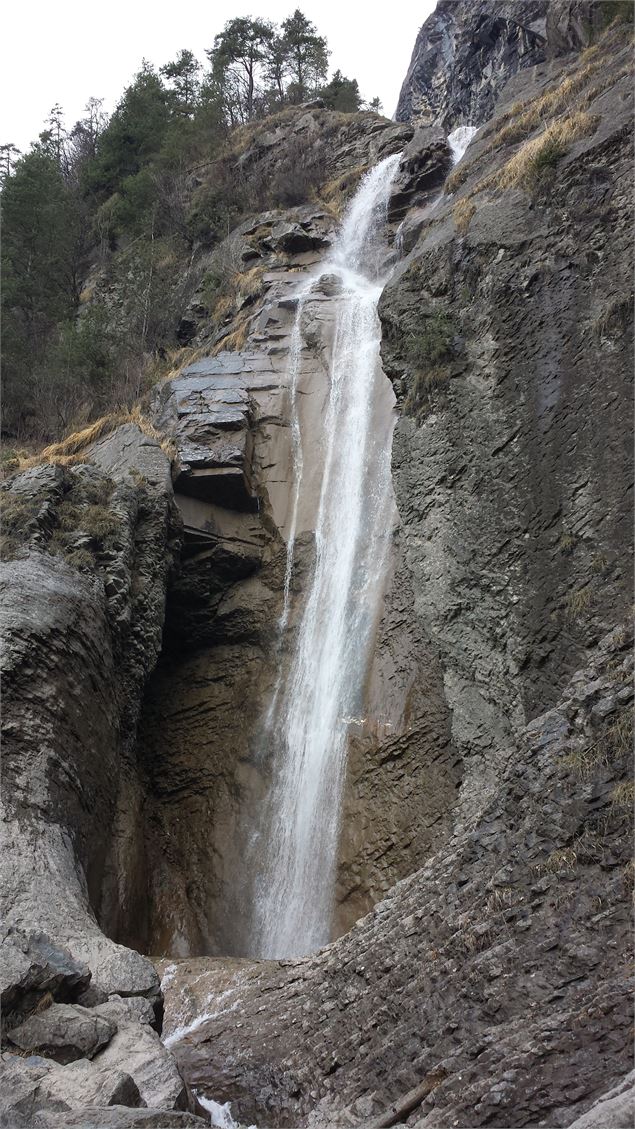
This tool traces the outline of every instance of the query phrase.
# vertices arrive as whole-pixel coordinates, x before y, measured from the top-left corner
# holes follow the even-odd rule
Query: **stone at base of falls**
[[[61,1114],[48,1112],[39,1116],[27,1129],[200,1129],[208,1124],[207,1118],[201,1121],[201,1116],[181,1111],[161,1111],[116,1107],[108,1109],[98,1108]],[[11,1125],[8,1129],[19,1129],[18,1126]]]
[[[131,1108],[118,1104],[114,1104],[108,1107],[100,1106],[84,1107],[80,1109],[56,1110],[42,1110],[32,1115],[16,1113],[6,1115],[0,1114],[0,1129],[200,1129],[208,1124],[207,1117],[202,1121],[201,1116],[182,1111],[160,1111],[141,1108]]]
[[[157,1033],[146,1023],[142,1023],[129,1012],[126,1020],[124,1007],[120,1013],[116,1034],[99,1056],[99,1064],[112,1070],[124,1070],[130,1073],[138,1086],[141,1096],[149,1107],[155,1108],[185,1110],[194,1109],[194,1100],[178,1069],[173,1057],[163,1045]],[[96,1010],[108,1009],[111,1005],[103,1005]]]
[[[0,1000],[3,1030],[7,1027],[16,1027],[45,994],[49,994],[53,1000],[64,1002],[75,1002],[88,990],[91,974],[87,965],[73,959],[65,949],[54,945],[44,933],[32,933],[28,935],[18,930],[10,929],[0,944]]]
[[[0,1076],[4,1096],[0,1101],[0,1123],[11,1115],[17,1117],[50,1109],[67,1110],[81,1110],[89,1106],[110,1106],[145,1107],[137,1086],[129,1073],[102,1068],[84,1059],[64,1066],[33,1056],[26,1059],[16,1056],[7,1056],[0,1067]]]
[[[45,1010],[34,1014],[18,1027],[12,1029],[8,1034],[9,1041],[25,1053],[48,1056],[63,1065],[84,1057],[91,1058],[110,1041],[116,1030],[115,1025],[92,1010],[77,1005],[53,1004]]]
[[[89,1115],[94,1117],[93,1125],[111,1124],[124,1126],[135,1122],[126,1120],[107,1121],[102,1119],[103,1107],[147,1107],[159,1118],[166,1118],[175,1111],[194,1114],[204,1115],[202,1108],[181,1076],[174,1059],[150,1025],[155,1021],[153,1008],[146,999],[114,997],[90,1009],[74,1005],[53,1004],[33,1014],[21,1026],[9,1030],[6,1040],[9,1049],[3,1052],[0,1064],[0,1125],[9,1127],[71,1124],[63,1119],[71,1111],[83,1111],[89,1125]],[[170,1125],[170,1121],[150,1121],[141,1124]],[[22,1048],[23,1055],[15,1053],[15,1047]],[[40,1052],[23,1057],[27,1051]]]

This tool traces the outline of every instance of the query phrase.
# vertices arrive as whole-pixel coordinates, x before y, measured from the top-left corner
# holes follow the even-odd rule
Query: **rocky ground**
[[[194,1126],[204,1114],[193,1089],[264,1127],[497,1126],[630,1125],[630,923],[632,818],[631,563],[631,397],[632,277],[630,255],[632,46],[628,26],[604,27],[603,4],[441,2],[419,39],[399,106],[403,123],[306,107],[239,134],[235,156],[254,185],[288,173],[300,147],[311,153],[311,172],[286,208],[253,214],[215,252],[209,275],[181,315],[178,363],[131,419],[114,419],[3,484],[4,774],[1,1123],[10,1126]],[[399,525],[363,718],[352,734],[332,945],[296,963],[246,961],[245,843],[268,778],[257,741],[263,705],[287,648],[276,650],[292,487],[288,368],[295,288],[329,250],[343,205],[367,166],[404,149],[388,217],[396,267],[381,300],[387,414],[398,410],[392,461]],[[296,598],[311,566],[314,508],[320,473],[320,426],[336,290],[326,278],[305,309],[299,396],[307,478],[316,484],[300,514]],[[466,121],[480,127],[460,165],[453,171],[445,133]]]

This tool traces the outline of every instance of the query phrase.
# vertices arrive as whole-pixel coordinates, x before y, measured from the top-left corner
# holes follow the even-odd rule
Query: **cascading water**
[[[297,398],[302,351],[302,318],[319,279],[335,275],[339,282],[324,428],[324,463],[315,529],[315,560],[288,672],[279,675],[267,717],[267,747],[272,750],[273,778],[258,849],[261,860],[250,942],[253,955],[278,958],[311,952],[329,940],[343,787],[350,724],[360,709],[370,650],[381,607],[394,511],[390,465],[393,421],[381,395],[386,381],[380,366],[380,329],[377,306],[383,283],[378,274],[387,254],[380,237],[399,154],[386,159],[366,175],[346,215],[333,253],[299,295],[291,343],[289,369],[294,482],[280,632],[289,626],[295,543],[304,470]]]
[[[456,165],[462,158],[478,129],[477,127],[465,125],[458,127],[448,135],[447,141],[452,155],[452,164]]]

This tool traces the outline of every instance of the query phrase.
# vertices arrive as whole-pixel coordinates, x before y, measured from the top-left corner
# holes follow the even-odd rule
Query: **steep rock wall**
[[[413,121],[420,125],[439,125],[447,132],[460,125],[480,125],[490,118],[501,93],[515,74],[556,56],[588,46],[592,39],[613,17],[612,4],[584,0],[439,0],[435,10],[422,26],[416,41],[410,65],[401,90],[396,115],[398,121]]]
[[[163,655],[150,686],[141,723],[139,748],[147,779],[144,819],[150,878],[146,896],[121,939],[155,953],[243,953],[249,950],[250,854],[271,767],[263,757],[263,721],[279,663],[287,663],[310,562],[322,467],[322,421],[328,385],[328,360],[337,292],[327,278],[304,308],[302,331],[305,343],[298,388],[306,489],[298,518],[294,605],[288,638],[277,639],[293,487],[289,402],[289,349],[296,304],[293,294],[331,240],[337,219],[318,209],[301,207],[279,215],[265,214],[233,235],[235,257],[261,273],[260,291],[238,319],[246,317],[241,351],[202,357],[160,389],[153,409],[157,424],[176,438],[181,469],[174,488],[185,521],[187,557],[170,593]],[[398,879],[413,869],[445,834],[460,775],[460,758],[449,749],[449,721],[436,658],[411,629],[410,590],[397,552],[376,660],[369,674],[367,704],[354,732],[346,798],[334,931],[342,932]],[[393,398],[387,380],[385,412],[391,413]],[[377,129],[372,130],[367,143],[377,145]],[[387,122],[383,130],[394,140],[394,129]]]
[[[624,29],[615,28],[589,54],[539,63],[512,78],[499,98],[499,116],[478,134],[444,193],[424,179],[409,194],[408,177],[426,167],[426,144],[440,148],[438,135],[418,134],[398,193],[416,204],[399,231],[407,253],[382,297],[383,357],[401,408],[394,444],[395,487],[402,525],[399,571],[410,631],[433,658],[432,702],[443,679],[442,709],[450,708],[453,745],[437,742],[437,772],[463,756],[457,802],[445,808],[446,829],[422,866],[344,936],[315,957],[284,963],[185,961],[170,966],[165,981],[171,1023],[185,1029],[174,1045],[187,1077],[234,1105],[240,1116],[282,1126],[389,1125],[569,1125],[629,1069],[628,898],[630,883],[632,697],[628,628],[609,629],[630,609],[631,456],[629,431],[631,308],[627,189],[631,176],[631,46]],[[574,107],[588,114],[581,135],[565,126],[564,141],[538,173],[521,155],[515,187],[507,186],[508,165],[550,122],[568,120]]]
[[[158,981],[151,962],[108,941],[97,925],[98,918],[111,936],[117,934],[119,917],[132,911],[122,894],[123,875],[137,875],[139,842],[136,831],[140,794],[134,751],[135,728],[145,681],[159,653],[168,572],[179,547],[180,527],[173,503],[168,459],[157,443],[129,424],[93,448],[91,465],[36,467],[12,479],[4,488],[5,536],[13,529],[15,559],[2,563],[3,657],[3,762],[5,834],[2,862],[3,922],[26,930],[43,929],[91,966],[95,983],[104,990],[158,997]]]
[[[563,684],[589,648],[630,603],[632,451],[625,423],[632,395],[632,323],[629,238],[630,132],[630,46],[620,47],[619,34],[602,59],[599,90],[594,70],[582,90],[596,126],[591,136],[580,139],[540,186],[499,191],[481,187],[510,156],[502,138],[508,115],[481,131],[467,153],[457,196],[442,198],[381,299],[385,367],[397,382],[404,411],[394,434],[394,481],[415,592],[417,613],[442,659],[446,697],[453,712],[453,733],[459,748],[476,756],[469,764],[469,811],[496,778],[496,747],[555,700]],[[528,106],[586,71],[582,62],[553,75],[536,93],[536,77],[514,82],[514,96]],[[440,365],[429,356],[433,333],[446,333],[447,357]]]

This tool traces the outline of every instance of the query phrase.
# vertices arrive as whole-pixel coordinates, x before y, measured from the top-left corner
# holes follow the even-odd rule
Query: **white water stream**
[[[281,636],[289,626],[298,516],[305,475],[298,404],[298,383],[301,369],[303,317],[319,280],[328,275],[339,279],[327,401],[323,426],[323,470],[315,529],[315,559],[288,671],[279,675],[266,720],[266,743],[272,754],[273,780],[258,844],[260,870],[250,942],[253,955],[274,958],[301,955],[315,950],[330,939],[341,803],[350,725],[359,715],[372,644],[381,609],[394,513],[390,466],[393,419],[385,407],[385,381],[380,362],[380,326],[376,308],[385,279],[378,277],[387,252],[381,240],[391,186],[400,158],[394,154],[367,173],[348,210],[332,253],[299,294],[290,350],[289,372],[294,483],[288,537]]]
[[[458,127],[450,133],[447,139],[452,156],[452,163],[454,167],[462,158],[467,148],[478,130],[478,127],[464,125]]]

